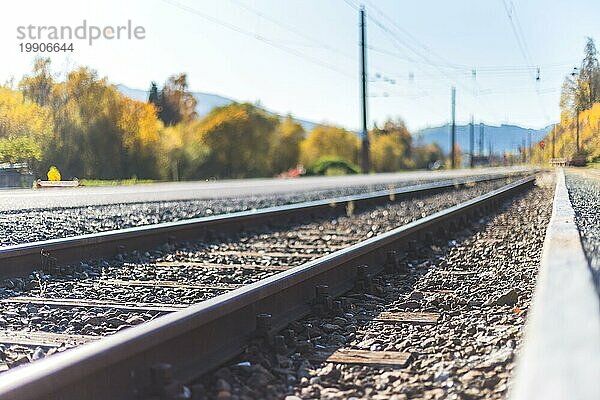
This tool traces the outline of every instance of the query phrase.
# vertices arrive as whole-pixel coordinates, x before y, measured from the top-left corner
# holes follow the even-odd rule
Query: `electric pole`
[[[360,11],[360,27],[361,69],[361,106],[362,128],[362,154],[361,161],[363,173],[368,174],[370,169],[369,152],[369,143],[367,123],[367,79],[366,56],[366,32],[365,11],[364,6],[361,6]]]
[[[451,110],[452,114],[451,137],[451,165],[452,169],[456,168],[456,154],[455,147],[456,135],[455,112],[455,104],[456,90],[454,86],[452,86],[451,91]]]
[[[529,144],[528,148],[529,152],[529,163],[532,164],[533,164],[532,150],[532,135],[531,130],[529,130],[528,137]]]
[[[479,128],[479,154],[482,158],[483,155],[484,149],[484,126],[483,122],[481,122]]]
[[[580,129],[579,122],[579,107],[576,107],[576,151],[578,156],[580,150],[579,139],[579,133]]]
[[[470,167],[473,168],[474,166],[474,119],[473,115],[471,115],[470,126],[469,125],[470,135]]]
[[[555,123],[552,132],[552,157],[553,159],[556,157],[555,154],[555,149],[556,131],[556,125]]]

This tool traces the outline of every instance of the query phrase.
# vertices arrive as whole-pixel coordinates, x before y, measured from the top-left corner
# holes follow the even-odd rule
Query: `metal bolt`
[[[329,286],[327,285],[317,285],[316,288],[316,298],[317,302],[322,303],[324,298],[324,297],[329,295]]]
[[[325,305],[321,303],[319,303],[314,305],[314,313],[319,316],[324,316],[326,313],[325,309]]]
[[[297,341],[298,339],[295,331],[291,329],[286,329],[288,330],[284,331],[284,336],[286,340],[287,345],[291,347],[295,347],[297,345]]]
[[[366,292],[367,290],[364,280],[360,280],[355,283],[355,291],[360,292]]]
[[[277,352],[281,354],[286,353],[287,351],[287,347],[285,341],[285,337],[281,335],[278,335],[274,336],[274,347],[276,351]]]
[[[431,231],[427,231],[426,233],[425,231],[424,238],[425,242],[429,245],[431,245],[435,243],[435,240],[432,232]]]
[[[44,271],[49,271],[50,269],[49,260],[50,256],[49,253],[43,249],[40,251],[41,263],[41,269]]]
[[[372,287],[372,278],[368,272],[368,265],[361,265],[357,267],[357,274],[355,282],[355,290],[358,292],[370,292]]]
[[[343,310],[342,301],[338,300],[334,300],[332,304],[332,313],[337,314],[342,314],[343,312]]]
[[[357,267],[357,279],[363,279],[367,277],[368,273],[368,266],[366,265],[361,265]]]
[[[404,260],[403,260],[398,263],[398,272],[401,274],[405,274],[409,272],[407,262]]]
[[[417,241],[415,240],[409,240],[408,243],[408,253],[409,257],[413,258],[417,257]]]
[[[396,272],[398,268],[397,255],[395,251],[392,250],[387,252],[384,266],[385,272],[390,273]]]
[[[165,363],[159,363],[151,366],[150,371],[151,375],[151,379],[153,383],[159,386],[164,386],[169,384],[173,382],[173,369],[171,364]]]
[[[262,336],[267,335],[271,329],[272,327],[272,315],[267,313],[261,313],[256,316],[256,331],[257,335]]]
[[[345,297],[344,297],[340,299],[341,305],[343,310],[347,309],[350,305],[349,299]]]

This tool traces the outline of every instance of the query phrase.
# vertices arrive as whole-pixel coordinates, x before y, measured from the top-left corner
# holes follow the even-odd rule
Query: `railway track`
[[[266,229],[270,232],[245,232],[247,236],[236,239],[204,241],[194,248],[174,249],[172,245],[166,246],[166,256],[132,253],[127,261],[120,254],[110,263],[104,259],[94,265],[84,264],[73,266],[47,263],[52,257],[44,247],[42,261],[47,271],[36,272],[27,279],[8,279],[6,287],[13,290],[0,298],[4,306],[4,316],[0,322],[15,338],[5,342],[11,345],[4,369],[24,363],[55,351],[80,344],[82,334],[90,341],[167,313],[172,312],[282,271],[358,241],[373,234],[378,225],[362,224],[359,230],[347,222],[345,228],[333,223],[327,230],[322,224],[297,225],[292,233],[285,226],[280,230]],[[402,195],[438,192],[441,187],[454,188],[447,184],[410,188],[393,194],[399,196],[395,218],[389,228],[434,211],[443,205],[435,203],[440,197],[448,204],[477,195],[470,187],[471,183],[465,183],[464,190],[451,192],[455,200],[443,199],[444,195],[434,195],[414,202],[421,210],[406,214],[406,206],[401,199]],[[502,185],[501,179],[479,182],[486,185]],[[23,273],[29,272],[30,265],[22,262]],[[372,216],[387,219],[388,209],[381,214]],[[37,342],[32,340],[30,331],[36,331]],[[80,241],[85,246],[88,242],[84,236]],[[19,343],[31,346],[18,348]],[[381,193],[374,193],[375,198],[381,197]],[[30,348],[38,344],[42,349]]]
[[[350,217],[361,209],[400,201],[407,197],[434,193],[438,196],[456,184],[445,183],[340,199],[274,208],[263,211],[205,218],[187,223],[161,224],[157,229],[135,228],[119,232],[16,246],[0,251],[2,265],[12,276],[28,274],[40,262],[53,279],[37,275],[39,296],[2,298],[5,307],[16,307],[13,313],[22,318],[32,308],[45,310],[47,315],[60,308],[62,316],[93,310],[97,315],[86,314],[81,326],[55,326],[61,333],[19,332],[11,341],[49,347],[59,353],[66,343],[87,345],[0,375],[0,398],[145,398],[161,392],[156,386],[166,364],[171,364],[168,371],[184,382],[189,382],[239,353],[247,339],[257,331],[257,314],[271,314],[272,318],[258,317],[259,330],[267,325],[274,330],[305,314],[315,300],[315,287],[328,284],[327,293],[319,293],[326,301],[318,307],[341,307],[340,302],[330,300],[358,284],[368,286],[369,276],[383,268],[402,268],[406,260],[403,255],[417,252],[423,240],[431,242],[450,234],[469,219],[491,210],[506,198],[533,185],[533,177],[528,177],[443,210],[428,209],[432,214],[395,229],[385,226],[360,232]],[[82,264],[68,266],[75,260],[113,256],[126,268],[113,271],[104,259],[99,265]],[[293,219],[298,229],[282,231],[272,244],[258,248],[264,236],[273,234],[277,224],[288,223]],[[175,250],[174,242],[197,238],[199,233],[204,240],[200,246],[202,257],[194,259],[198,249],[191,247]],[[307,214],[326,214],[334,227],[319,223],[312,226],[298,222]],[[107,298],[97,297],[103,285],[124,288]],[[121,254],[127,249],[149,249],[162,242],[164,251],[131,251],[128,262]],[[119,296],[129,290],[136,291],[144,301],[129,302]],[[9,279],[16,289],[32,284],[36,279]],[[61,293],[88,294],[95,294],[94,299],[60,297]],[[257,225],[265,227],[263,232],[255,230],[252,237],[244,236],[244,229]],[[218,237],[225,234],[237,239],[235,249]],[[105,334],[123,331],[101,340],[96,328],[100,324]],[[141,278],[136,280],[119,277],[124,269]],[[173,267],[178,267],[178,280],[168,280]],[[381,217],[393,212],[393,208],[378,209]],[[27,329],[49,323],[43,317]],[[350,219],[340,231],[339,216]],[[427,210],[427,199],[420,199],[419,207]],[[77,281],[79,277],[92,278],[91,284]],[[214,272],[203,276],[194,275],[194,271]],[[468,191],[473,182],[465,182],[461,185]],[[215,238],[226,245],[210,244]],[[164,237],[170,237],[171,244],[164,245]]]

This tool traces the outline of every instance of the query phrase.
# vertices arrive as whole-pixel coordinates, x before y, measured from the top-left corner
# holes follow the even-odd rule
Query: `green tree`
[[[158,88],[156,82],[151,82],[151,87],[149,93],[148,102],[152,104],[156,107],[157,110],[159,110],[161,106],[160,101],[160,96]]]
[[[597,102],[600,102],[600,65],[596,48],[593,39],[587,38],[583,59],[580,68],[566,76],[562,86],[560,101],[560,105],[562,112],[572,115],[590,108]]]
[[[583,97],[581,100],[585,110],[591,108],[595,102],[600,102],[600,64],[598,58],[598,54],[593,39],[588,36],[584,50],[584,58],[583,58],[579,74],[579,78],[583,87],[582,93]]]

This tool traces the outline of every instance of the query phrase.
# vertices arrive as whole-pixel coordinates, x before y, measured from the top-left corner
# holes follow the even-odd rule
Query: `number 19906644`
[[[20,51],[23,52],[68,52],[66,51],[74,52],[73,43],[35,43],[37,42],[31,43],[19,43]]]

